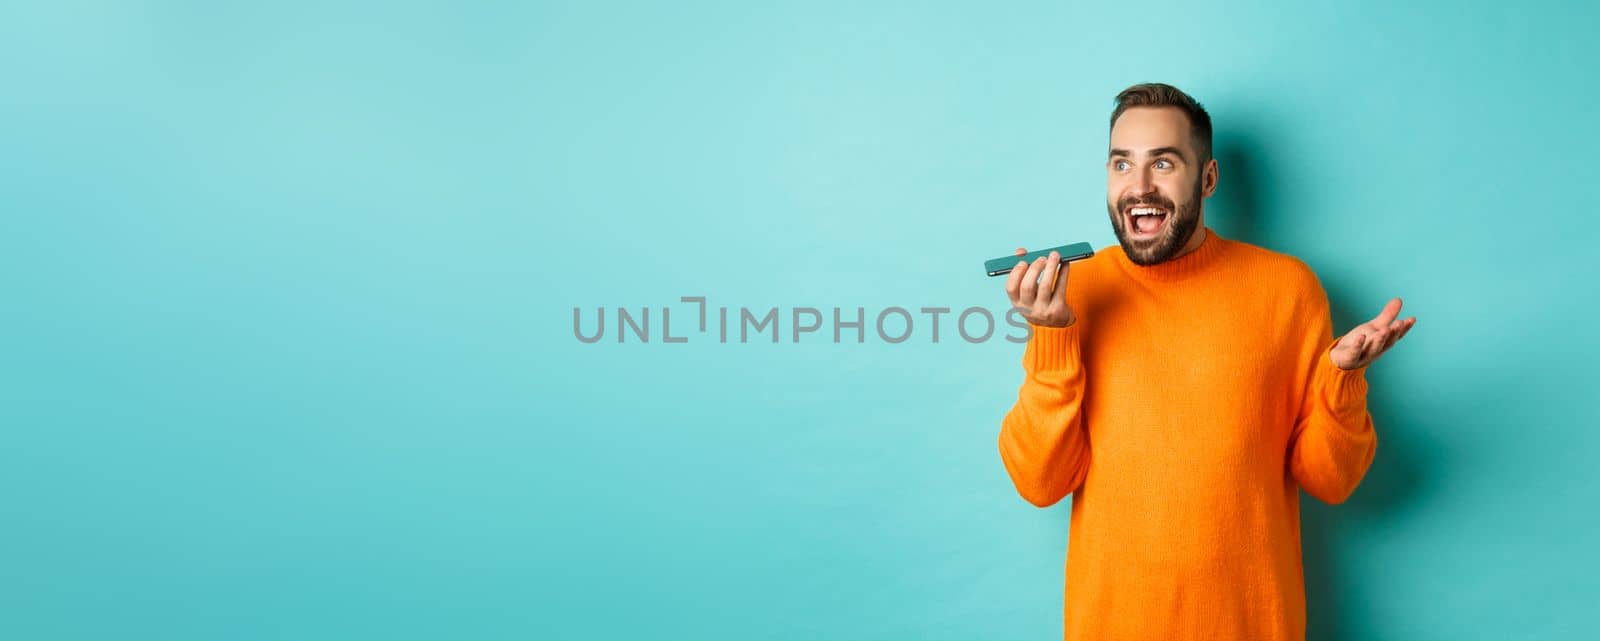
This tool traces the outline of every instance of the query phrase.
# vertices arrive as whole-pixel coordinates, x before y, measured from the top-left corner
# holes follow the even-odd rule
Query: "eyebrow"
[[[1187,158],[1179,148],[1170,146],[1154,148],[1150,150],[1148,155],[1153,157],[1165,154],[1171,154],[1186,162]],[[1111,157],[1123,156],[1124,157],[1132,157],[1132,152],[1126,149],[1112,148],[1109,155]]]

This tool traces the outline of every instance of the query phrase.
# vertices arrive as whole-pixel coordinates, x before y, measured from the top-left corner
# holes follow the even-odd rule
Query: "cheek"
[[[1176,203],[1185,202],[1190,199],[1195,177],[1186,175],[1164,177],[1158,183],[1158,187],[1162,194]]]
[[[1134,190],[1126,177],[1118,176],[1108,177],[1107,184],[1107,196],[1109,201],[1114,202],[1122,198],[1130,195]]]

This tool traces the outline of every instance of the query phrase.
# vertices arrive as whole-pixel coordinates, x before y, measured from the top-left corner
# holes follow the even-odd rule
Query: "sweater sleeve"
[[[1088,436],[1082,420],[1082,405],[1085,389],[1085,374],[1081,360],[1079,323],[1063,328],[1032,326],[1032,335],[1025,348],[1022,363],[1025,375],[1015,404],[1003,418],[998,441],[1002,461],[1019,494],[1030,503],[1039,507],[1051,506],[1079,487],[1085,481],[1090,459]]]
[[[1378,439],[1367,406],[1366,366],[1347,371],[1334,364],[1330,354],[1334,341],[1326,293],[1314,279],[1315,291],[1307,308],[1309,316],[1301,325],[1304,336],[1300,353],[1301,378],[1305,383],[1297,418],[1289,440],[1288,464],[1294,480],[1309,494],[1328,504],[1341,504],[1351,495],[1366,473],[1375,455]]]

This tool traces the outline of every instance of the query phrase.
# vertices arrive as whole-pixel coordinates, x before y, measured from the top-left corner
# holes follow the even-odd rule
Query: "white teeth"
[[[1144,207],[1137,207],[1130,210],[1130,216],[1163,215],[1167,213],[1162,210],[1154,208]]]

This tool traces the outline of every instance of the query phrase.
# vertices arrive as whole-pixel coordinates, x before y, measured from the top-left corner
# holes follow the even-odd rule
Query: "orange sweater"
[[[1326,294],[1309,266],[1294,257],[1217,236],[1207,227],[1204,243],[1190,253],[1158,266],[1137,266],[1116,245],[1070,267],[1067,297],[1078,321],[1068,328],[1035,327],[1022,359],[1025,376],[1016,403],[1003,419],[998,441],[1002,461],[1020,495],[1035,506],[1048,507],[1072,492],[1064,613],[1065,638],[1071,641],[1111,641],[1123,639],[1303,640],[1305,632],[1305,600],[1300,541],[1299,488],[1328,504],[1345,501],[1363,477],[1376,451],[1376,436],[1366,405],[1365,369],[1342,371],[1327,356],[1334,340]]]

